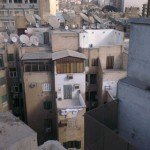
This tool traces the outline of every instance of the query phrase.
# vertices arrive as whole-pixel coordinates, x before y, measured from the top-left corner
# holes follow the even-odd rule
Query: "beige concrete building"
[[[52,50],[53,52],[58,51],[69,49],[70,50],[78,50],[79,48],[79,35],[77,31],[73,31],[61,30],[63,31],[59,30],[52,30],[51,32],[51,36]]]
[[[56,106],[54,98],[55,98],[54,87],[53,65],[52,62],[51,57],[51,53],[47,52],[39,52],[35,52],[25,53],[22,58],[22,63],[23,67],[22,76],[24,88],[24,95],[25,114],[26,120],[28,125],[37,132],[38,138],[38,143],[41,144],[46,141],[52,139],[57,139],[57,126],[56,121],[57,123],[56,110]]]
[[[0,132],[1,130],[0,139],[0,149],[3,150],[5,149],[10,150],[36,150],[38,149],[37,144],[37,136],[35,132],[21,121],[17,118],[13,116],[10,112],[6,112],[4,113],[0,113]]]
[[[93,109],[94,108],[106,102],[106,94],[108,90],[112,96],[116,97],[117,82],[122,78],[126,76],[126,65],[125,61],[123,64],[123,32],[118,31],[110,29],[105,29],[103,30],[86,30],[86,32],[80,33],[79,38],[80,42],[80,46],[82,50],[82,54],[83,53],[87,56],[88,60],[86,62],[86,100],[87,110]]]
[[[59,9],[59,1],[57,0],[39,0],[39,14],[43,19],[45,15],[46,16],[49,15],[47,16],[52,15],[56,15],[56,13]]]

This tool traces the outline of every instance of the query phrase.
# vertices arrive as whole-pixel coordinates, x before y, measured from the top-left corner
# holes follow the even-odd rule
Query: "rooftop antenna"
[[[49,16],[47,22],[48,20],[48,22],[54,29],[58,29],[60,27],[60,23],[57,18],[56,16]]]
[[[25,14],[26,19],[29,23],[31,26],[31,24],[35,24],[36,23],[35,16],[32,14]]]

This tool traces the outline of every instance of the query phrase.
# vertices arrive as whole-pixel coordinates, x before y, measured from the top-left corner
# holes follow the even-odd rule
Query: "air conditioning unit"
[[[67,77],[67,79],[73,79],[73,74],[68,74]]]
[[[37,84],[34,82],[33,81],[30,85],[30,88],[34,88]]]

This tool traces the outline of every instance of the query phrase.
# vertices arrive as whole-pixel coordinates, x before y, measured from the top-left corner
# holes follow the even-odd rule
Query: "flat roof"
[[[35,136],[36,138],[36,133],[29,127],[21,121],[16,117],[9,112],[4,112],[6,113],[0,113],[0,149],[4,149],[8,148],[12,145],[21,140],[28,137]]]
[[[70,57],[68,56],[73,57],[84,59],[87,59],[85,55],[82,53],[76,52],[78,51],[68,50],[64,50],[62,51],[54,52],[52,55],[52,60],[56,60],[66,57]]]
[[[48,52],[35,52],[33,53],[25,53],[23,57],[22,58],[23,62],[25,60],[39,60],[42,59],[40,60],[47,59],[52,59],[52,53]]]
[[[119,81],[119,82],[131,85],[137,88],[143,89],[144,90],[148,90],[149,92],[150,88],[150,84],[146,82],[139,80],[131,77],[127,77],[123,79]]]
[[[132,18],[130,19],[130,23],[135,24],[150,24],[150,18],[146,17],[148,18],[142,17],[140,18]]]

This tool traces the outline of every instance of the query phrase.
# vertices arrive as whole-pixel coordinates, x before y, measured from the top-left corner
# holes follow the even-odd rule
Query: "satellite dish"
[[[23,43],[27,45],[29,42],[29,37],[27,35],[23,34],[20,36],[20,40],[22,44]]]
[[[40,20],[41,20],[41,17],[38,15],[34,14],[35,19]]]
[[[16,43],[17,42],[19,37],[18,36],[17,34],[12,34],[14,33],[10,34],[10,38],[13,43]]]
[[[30,38],[30,41],[33,45],[38,46],[39,44],[39,38],[36,36],[32,35]]]
[[[89,20],[91,23],[95,23],[95,21],[93,17],[91,16],[90,15]]]
[[[51,16],[47,17],[46,23],[47,22],[55,29],[59,28],[60,26],[60,24],[56,16]]]
[[[7,33],[6,32],[2,32],[2,34],[4,37],[4,43],[6,38],[7,42],[9,39],[9,37]]]
[[[64,29],[69,30],[69,27],[67,26],[64,27],[66,28]]]
[[[71,20],[69,15],[65,13],[62,14],[62,15],[65,20],[69,22],[71,21],[69,20]]]
[[[80,13],[80,15],[85,21],[89,22],[90,21],[88,17],[88,16],[83,13]]]
[[[33,14],[25,14],[26,20],[31,23],[36,23],[36,22],[35,18]]]
[[[93,16],[95,19],[96,20],[100,23],[102,24],[103,22],[97,15],[93,15]]]

